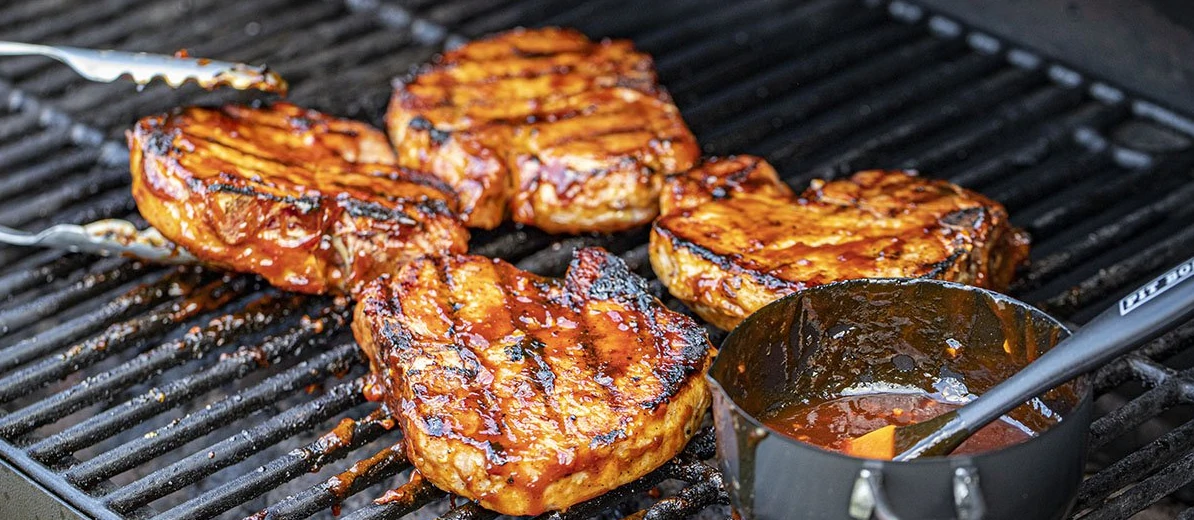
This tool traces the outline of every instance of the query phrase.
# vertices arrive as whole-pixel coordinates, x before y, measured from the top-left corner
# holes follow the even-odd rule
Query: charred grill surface
[[[421,254],[467,251],[468,232],[454,219],[455,198],[449,187],[430,175],[395,166],[393,153],[381,132],[362,123],[337,118],[283,103],[261,108],[230,105],[219,108],[189,108],[143,119],[128,134],[133,195],[142,216],[166,236],[203,260],[229,269],[259,274],[280,288],[307,293],[352,292],[359,286]]]
[[[703,376],[713,353],[703,330],[691,318],[669,310],[647,292],[645,280],[630,272],[622,260],[598,248],[578,249],[563,279],[544,278],[521,270],[506,262],[473,255],[420,260],[366,288],[357,306],[353,328],[373,367],[374,395],[383,399],[405,432],[407,455],[416,468],[434,484],[504,514],[525,515],[561,510],[643,476],[679,453],[700,424],[710,399]]]
[[[619,231],[649,222],[658,213],[656,200],[663,175],[688,169],[699,155],[697,144],[668,95],[657,85],[651,57],[635,50],[627,40],[593,42],[579,32],[563,29],[516,30],[469,44],[444,54],[439,60],[396,88],[387,114],[387,126],[403,166],[431,171],[456,188],[462,200],[462,213],[472,227],[493,228],[507,218],[551,232]]]
[[[1003,206],[983,196],[948,183],[898,171],[864,170],[847,179],[828,182],[814,181],[809,189],[796,196],[778,177],[774,169],[760,157],[742,156],[710,160],[689,172],[668,178],[661,201],[664,214],[654,224],[650,239],[650,259],[655,271],[668,290],[708,321],[727,330],[763,305],[803,288],[847,279],[877,277],[932,277],[1005,291],[1017,267],[1028,258],[1028,236],[1011,226]]]

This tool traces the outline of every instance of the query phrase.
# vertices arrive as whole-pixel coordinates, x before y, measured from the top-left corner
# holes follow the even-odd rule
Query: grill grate
[[[794,187],[868,167],[906,166],[971,187],[1004,202],[1036,239],[1031,268],[1013,288],[1015,295],[1076,323],[1164,267],[1194,253],[1193,184],[1190,123],[1124,93],[904,2],[859,4],[852,0],[748,0],[731,9],[713,0],[640,7],[627,0],[599,0],[578,5],[554,0],[529,0],[236,2],[225,0],[105,0],[83,8],[54,0],[0,7],[0,39],[165,52],[185,46],[195,55],[272,64],[291,81],[295,102],[378,124],[389,96],[388,81],[446,46],[513,25],[571,24],[595,36],[628,37],[656,57],[659,73],[709,153],[746,152],[767,155]],[[414,512],[460,519],[490,519],[496,515],[468,503],[452,506],[443,493],[420,481],[404,485],[393,502],[371,504],[410,467],[396,447],[401,438],[360,394],[364,364],[347,331],[347,302],[280,294],[253,278],[48,251],[0,247],[0,455],[79,509],[99,518],[166,518],[239,517],[261,511],[271,518],[307,518],[342,504],[346,519],[397,518]],[[46,59],[4,59],[0,69],[0,224],[30,229],[108,217],[137,218],[127,187],[127,156],[120,135],[138,117],[186,103],[216,103],[248,99],[247,94],[152,86],[137,94],[127,85],[88,84]],[[1094,472],[1081,491],[1076,513],[1081,518],[1125,518],[1173,494],[1194,478],[1194,424],[1184,410],[1194,403],[1194,375],[1183,355],[1194,341],[1194,324],[1185,325],[1098,373],[1102,415],[1092,427]],[[726,514],[720,476],[706,462],[714,453],[708,428],[675,460],[628,486],[549,518],[615,517],[640,512],[644,518],[679,518],[705,511]],[[473,250],[545,274],[560,274],[575,247],[604,245],[652,280],[643,230],[608,236],[555,237],[510,225],[474,236]]]

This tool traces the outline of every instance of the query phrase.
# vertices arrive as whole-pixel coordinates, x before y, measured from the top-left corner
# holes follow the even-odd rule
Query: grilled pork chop
[[[545,278],[520,270],[504,261],[477,256],[426,257],[407,265],[394,275],[367,286],[359,300],[352,326],[356,338],[371,360],[374,380],[366,394],[384,400],[406,435],[406,450],[412,464],[435,485],[505,514],[526,515],[561,509],[603,493],[648,473],[680,452],[701,421],[710,398],[702,375],[713,353],[703,329],[686,316],[670,311],[646,291],[645,281],[630,272],[621,260],[596,247],[577,251],[564,279]]]
[[[814,181],[806,192],[796,196],[778,177],[774,169],[759,157],[742,156],[710,160],[686,173],[669,178],[661,198],[662,216],[655,222],[650,238],[650,259],[655,272],[671,293],[708,321],[727,330],[767,303],[803,288],[848,279],[874,277],[930,277],[1001,290],[1005,289],[1029,252],[1027,235],[1009,225],[1006,210],[993,200],[943,181],[926,179],[900,171],[862,171],[847,179],[828,182]]]
[[[556,29],[514,30],[446,52],[441,59],[395,89],[387,116],[387,126],[401,165],[432,172],[453,186],[461,197],[462,215],[471,227],[494,228],[510,214],[515,222],[533,225],[550,232],[618,231],[647,223],[658,214],[658,195],[664,174],[688,170],[700,155],[697,144],[670,98],[657,84],[650,56],[636,51],[628,40],[593,42],[574,30]]]
[[[467,251],[468,232],[453,214],[457,202],[449,187],[433,176],[395,166],[393,154],[383,133],[362,123],[339,119],[285,103],[263,108],[228,106],[220,108],[187,108],[142,119],[128,135],[133,194],[142,216],[165,236],[204,261],[234,270],[257,273],[279,288],[309,293],[352,292],[362,284],[421,254]]]

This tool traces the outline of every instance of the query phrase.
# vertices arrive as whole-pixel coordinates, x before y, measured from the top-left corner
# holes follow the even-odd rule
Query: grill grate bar
[[[516,25],[530,22],[524,18],[529,14],[533,14],[535,20],[541,19],[549,10],[561,8],[560,3],[552,0],[531,0],[502,7],[479,17],[474,20],[460,26],[460,31],[469,34],[482,34],[496,31]]]
[[[1109,442],[1168,409],[1178,403],[1178,396],[1172,385],[1166,385],[1148,391],[1107,415],[1102,417],[1092,424],[1091,428],[1090,445],[1091,449],[1101,448]]]
[[[156,373],[199,357],[229,340],[231,336],[258,331],[289,313],[299,300],[293,297],[279,297],[267,296],[250,303],[246,310],[215,319],[205,328],[188,332],[180,339],[165,343],[143,353],[111,370],[88,377],[78,384],[0,418],[0,434],[7,438],[16,438],[114,394],[118,391],[140,383]],[[70,367],[65,361],[60,366]]]
[[[1091,513],[1079,516],[1084,520],[1120,519],[1129,517],[1194,480],[1194,452],[1188,452],[1182,457],[1172,461],[1163,469],[1153,476],[1138,483],[1126,491],[1107,502]]]
[[[35,112],[28,110],[20,110],[0,115],[0,142],[7,142],[23,137],[28,134],[30,129],[39,126],[38,116]],[[0,107],[0,110],[6,110],[10,107]]]
[[[572,259],[573,250],[585,247],[602,247],[614,253],[618,253],[644,242],[647,238],[647,226],[616,235],[602,235],[578,237],[561,240],[515,263],[519,269],[545,275],[558,275],[562,274]]]
[[[838,33],[828,27],[848,17],[854,10],[849,4],[834,0],[815,0],[786,10],[782,15],[759,19],[758,24],[748,31],[708,31],[707,39],[687,42],[682,48],[659,57],[655,62],[659,75],[666,78],[685,76],[683,72],[690,70],[699,64],[725,60],[752,50],[748,45],[751,41],[762,42],[784,32],[799,31],[808,34],[811,41],[820,41]],[[666,27],[672,24],[666,23],[655,27]]]
[[[0,13],[0,28],[6,28],[33,19],[48,16],[50,11],[62,8],[68,4],[63,0],[43,0],[38,2],[21,2],[12,4],[4,8]]]
[[[273,520],[294,520],[306,518],[335,505],[344,499],[403,470],[409,466],[399,441],[371,457],[355,462],[350,468],[339,474],[286,499],[271,505],[259,514]],[[394,426],[383,410],[379,408],[361,421],[343,422],[335,430],[303,448],[274,461],[267,465],[265,473],[285,472],[293,474],[314,469],[345,455],[347,451],[379,438]],[[224,487],[256,485],[260,481],[267,480],[269,476],[246,475]],[[351,429],[345,435],[339,432],[351,423]]]
[[[359,379],[332,387],[317,398],[287,410],[251,428],[189,456],[138,480],[117,489],[104,497],[104,502],[115,511],[127,513],[165,495],[182,488],[235,463],[243,460],[267,446],[272,445],[300,430],[313,428],[318,424],[364,402],[362,381]],[[351,343],[339,348],[354,347]]]
[[[737,3],[734,10],[727,12],[721,12],[712,9],[700,10],[694,15],[665,24],[659,24],[647,32],[635,35],[633,41],[636,47],[652,50],[653,54],[671,55],[677,52],[681,52],[695,40],[719,33],[723,34],[732,33],[740,26],[758,21],[765,16],[772,16],[781,9],[789,9],[800,6],[798,2],[782,2],[787,5],[780,6],[770,0],[745,0]],[[794,18],[799,21],[804,18],[799,16]]]
[[[348,452],[378,438],[389,430],[387,417],[376,411],[360,421],[342,420],[339,426],[330,433],[302,448],[297,449],[262,466],[257,472],[249,473],[156,516],[155,520],[210,517],[262,494],[306,472],[313,471],[328,463],[346,456]],[[370,458],[356,463],[347,471],[317,486],[310,488],[299,495],[273,505],[258,515],[275,520],[307,517],[333,506],[341,500],[408,467],[399,443]],[[345,474],[355,471],[350,480],[340,480],[351,478]],[[373,465],[366,461],[377,461]],[[358,470],[359,465],[367,466]]]
[[[778,167],[788,171],[798,171],[802,180],[811,179],[815,173],[795,164],[812,153],[837,143],[864,128],[881,123],[897,112],[915,103],[920,103],[962,83],[972,83],[978,76],[988,74],[998,63],[982,55],[972,55],[970,62],[960,62],[956,68],[948,66],[858,101],[868,110],[849,106],[827,113],[816,121],[811,121],[797,127],[795,131],[771,138],[757,147],[758,152],[773,158]],[[1028,73],[1015,74],[1015,70],[1003,74],[997,74],[988,80],[1010,92],[1039,80]],[[921,135],[958,117],[955,113],[921,122],[925,126],[908,135]],[[973,89],[967,87],[966,93],[981,93],[981,86]],[[998,96],[987,96],[992,104],[998,101]],[[982,104],[972,100],[970,106],[977,107]],[[1031,97],[1020,103],[1030,103]]]
[[[934,145],[931,151],[908,158],[899,163],[902,167],[930,171],[940,169],[963,154],[970,154],[985,145],[990,145],[998,141],[996,137],[1005,135],[1027,123],[1036,121],[1077,105],[1081,102],[1082,94],[1080,90],[1052,86],[1048,86],[1020,101],[1007,106],[997,108],[991,118],[984,118],[982,123]]]
[[[8,265],[8,272],[0,276],[0,294],[6,295],[5,299],[10,301],[35,286],[45,286],[60,278],[66,277],[94,263],[95,259],[89,255],[68,254],[58,250],[46,250],[30,255],[25,260]]]
[[[747,111],[763,101],[756,94],[757,87],[753,81],[744,81],[731,98],[713,102],[718,96],[712,96],[686,113],[695,131],[704,134],[704,146],[710,153],[723,154],[744,150],[752,144],[772,135],[776,129],[784,127],[826,110],[877,85],[914,70],[932,67],[931,62],[957,50],[959,45],[936,39],[926,39],[877,56],[828,79],[779,99],[770,100],[768,107]],[[994,63],[989,57],[971,54],[961,58],[967,65],[967,69],[990,68]],[[955,68],[948,64],[932,68],[934,72]],[[716,129],[710,129],[707,125],[717,123]]]
[[[599,36],[608,35],[622,37],[632,37],[659,26],[681,18],[688,12],[710,9],[717,5],[716,0],[696,0],[689,2],[680,2],[658,3],[658,8],[636,12],[636,16],[600,16],[605,12],[623,12],[634,3],[627,0],[595,0],[591,2],[575,2],[570,9],[542,20],[542,25],[576,26],[581,27],[589,34]],[[467,35],[477,36],[479,33],[463,31]]]
[[[1137,482],[1178,457],[1181,454],[1194,448],[1194,422],[1188,422],[1170,431],[1159,438],[1100,471],[1083,482],[1077,501],[1076,509],[1081,510],[1090,505],[1102,502],[1111,494],[1119,489],[1123,482]]]
[[[67,149],[58,152],[44,161],[25,168],[7,172],[4,177],[0,179],[0,200],[4,200],[6,204],[15,197],[25,198],[29,191],[42,187],[69,172],[76,171],[86,165],[94,164],[101,154],[97,148],[83,148],[81,149]],[[25,201],[12,201],[23,205]]]
[[[443,515],[439,517],[439,520],[491,520],[499,516],[498,513],[485,509],[473,502],[469,502],[458,507],[452,508]]]
[[[1079,283],[1074,290],[1065,291],[1037,305],[1056,314],[1069,314],[1083,307],[1089,307],[1095,302],[1110,295],[1140,278],[1140,273],[1152,272],[1174,263],[1191,250],[1194,245],[1194,226],[1190,226],[1156,243],[1125,259],[1103,269]]]
[[[782,42],[724,62],[710,64],[694,71],[691,76],[668,82],[668,88],[683,105],[732,86],[739,80],[757,73],[773,78],[784,78],[783,83],[794,85],[826,76],[839,69],[853,64],[883,50],[905,44],[923,34],[915,28],[903,25],[877,27],[862,34],[852,34],[859,29],[868,27],[882,17],[869,11],[860,15],[849,17],[825,30],[841,30],[840,39],[834,39],[821,45],[826,38],[793,41],[786,44]],[[783,57],[795,53],[801,53],[800,60],[787,60]],[[773,91],[764,86],[755,93]]]
[[[83,488],[89,488],[105,479],[125,471],[187,443],[275,401],[278,396],[300,390],[333,374],[345,371],[360,359],[354,344],[345,344],[311,361],[305,361],[252,387],[210,404],[201,411],[184,416],[175,424],[160,428],[143,437],[138,438],[70,468],[65,474],[68,481]]]
[[[312,77],[333,76],[345,68],[362,66],[364,62],[382,57],[389,53],[396,52],[411,42],[411,34],[407,32],[366,32],[361,36],[356,38],[346,35],[334,37],[325,50],[308,55],[303,58],[279,65],[277,69],[284,77],[293,78],[295,82],[314,81]],[[375,23],[372,19],[360,15],[354,18],[369,26]]]
[[[62,40],[61,35],[74,33],[77,27],[85,25],[91,26],[102,25],[103,21],[127,12],[134,0],[113,0],[90,5],[85,9],[76,9],[68,10],[50,17],[42,17],[34,22],[13,27],[11,31],[0,31],[0,37],[7,40],[27,42],[57,42]],[[16,60],[8,61],[0,62],[0,75],[13,78]]]
[[[401,486],[395,491],[398,497],[388,502],[380,504],[372,503],[345,516],[343,520],[367,520],[396,519],[418,510],[434,501],[447,496],[444,492],[436,488],[424,479],[419,478]]]
[[[470,253],[493,257],[498,257],[511,261],[516,261],[532,253],[549,246],[553,243],[554,237],[534,228],[517,229],[514,225],[507,223],[492,231],[479,231],[475,233],[470,244]]]
[[[348,318],[346,309],[333,307],[324,309],[321,315],[314,318],[305,318],[285,333],[271,337],[258,346],[245,346],[191,375],[174,380],[160,389],[154,388],[120,405],[93,416],[31,446],[26,450],[32,457],[48,465],[78,450],[103,440],[224,383],[244,377],[255,370],[264,369],[284,356],[293,354],[307,344],[323,345],[330,336],[318,334],[336,323],[342,324]]]
[[[88,120],[101,122],[134,120],[137,115],[167,110],[175,106],[195,102],[186,97],[188,91],[179,91],[160,84],[154,85],[135,96],[129,96],[127,89],[120,86],[88,84],[82,87],[60,102],[64,109],[74,114],[85,114]],[[191,50],[196,56],[219,56],[241,61],[258,62],[266,56],[276,53],[281,60],[287,58],[288,47],[279,48],[277,40],[269,38],[279,32],[297,29],[327,18],[343,9],[336,3],[318,2],[292,10],[287,17],[271,20],[271,23],[260,25],[260,32],[256,34],[241,32],[231,34],[193,46]],[[296,46],[319,40],[310,36],[319,34],[320,27],[312,27],[301,43],[291,44]],[[216,95],[222,96],[235,95],[226,91],[217,91]]]
[[[1085,127],[1100,128],[1108,127],[1121,119],[1126,113],[1122,106],[1108,106],[1101,103],[1089,103],[1072,114],[1046,124],[1026,141],[975,164],[943,169],[944,177],[965,186],[979,186],[1004,177],[1010,172],[1023,166],[1039,163],[1060,144],[1073,141],[1075,132]]]
[[[903,70],[895,70],[900,63],[883,64],[884,60],[871,59],[859,62],[844,51],[832,46],[812,52],[809,61],[801,60],[786,62],[781,66],[736,82],[703,97],[691,106],[684,109],[685,119],[696,132],[703,133],[705,129],[720,125],[721,120],[732,116],[763,102],[758,94],[782,93],[789,92],[799,85],[828,76],[840,65],[847,66],[846,72],[861,68],[866,72],[855,72],[844,78],[839,73],[826,80],[829,86],[813,84],[811,93],[805,92],[807,97],[817,98],[819,91],[832,92],[834,88],[854,85],[855,90],[868,84],[868,74],[875,74],[879,82],[897,74]],[[918,49],[936,50],[942,46],[940,40],[924,39],[922,34],[921,39],[902,44],[893,51],[888,50],[880,56],[908,61]],[[678,90],[680,97],[684,95],[684,90]],[[873,53],[856,58],[871,57]]]
[[[107,259],[96,262],[95,268],[64,287],[51,287],[52,292],[14,307],[0,311],[0,334],[9,334],[81,301],[95,296],[119,284],[130,280],[143,272],[139,265],[135,267],[129,265],[121,259]]]
[[[1033,260],[1029,270],[1012,289],[1017,291],[1041,283],[1072,269],[1100,252],[1125,241],[1165,219],[1188,219],[1194,209],[1187,202],[1194,197],[1194,185],[1186,185],[1155,202],[1132,212],[1087,234],[1080,240],[1072,242],[1067,248],[1042,258]],[[1104,163],[1110,159],[1104,154],[1092,154],[1087,156],[1091,161],[1075,160],[1074,174],[1081,174],[1093,170],[1096,165]]]
[[[1194,163],[1194,156],[1187,156],[1174,161],[1164,168],[1151,167],[1129,170],[1122,174],[1118,174],[1106,182],[1100,184],[1096,189],[1085,192],[1082,197],[1072,197],[1058,205],[1051,205],[1032,214],[1023,215],[1032,219],[1027,223],[1027,229],[1035,235],[1052,235],[1069,226],[1077,219],[1096,213],[1109,203],[1121,198],[1141,186],[1148,186],[1154,181],[1163,179],[1183,170],[1188,170]]]
[[[156,282],[141,285],[103,304],[100,308],[77,317],[38,334],[24,339],[14,345],[0,349],[0,370],[11,370],[38,357],[43,357],[95,333],[114,321],[127,319],[132,313],[145,311],[160,304],[167,298],[171,297],[169,288],[174,284],[191,285],[198,283],[198,277],[191,273],[182,273],[175,271],[164,275]]]
[[[687,518],[714,504],[725,504],[729,502],[729,495],[724,491],[722,474],[712,467],[702,462],[695,462],[679,467],[672,478],[679,478],[693,484],[682,489],[675,496],[662,499],[643,511],[641,518],[648,520],[667,518]]]
[[[20,164],[25,163],[36,157],[45,156],[56,150],[65,146],[70,142],[70,136],[67,128],[57,127],[51,127],[17,141],[11,142],[0,147],[0,169],[7,169]]]
[[[186,13],[197,13],[193,18],[179,9],[179,16],[186,16],[187,22],[182,24],[159,21],[158,31],[148,30],[137,18],[128,18],[130,25],[118,28],[124,33],[117,38],[109,38],[110,42],[104,44],[121,50],[140,51],[151,49],[168,53],[191,42],[200,41],[202,36],[216,37],[210,32],[218,28],[243,27],[258,11],[282,6],[279,0],[249,3],[235,2],[222,6],[218,5],[212,6],[210,1],[193,3]],[[27,77],[18,84],[21,88],[45,97],[64,94],[67,87],[73,85],[81,87],[72,91],[71,96],[85,89],[114,90],[110,85],[83,82],[77,73],[66,67],[54,66],[39,74]]]
[[[198,295],[178,305],[168,303],[157,307],[154,311],[130,320],[110,326],[101,334],[73,347],[61,356],[49,357],[0,377],[0,403],[8,403],[33,389],[60,379],[70,373],[91,365],[110,355],[132,347],[142,339],[163,333],[176,323],[213,309],[237,296],[245,290],[245,282],[238,280],[229,285],[217,282],[208,285],[198,291]]]
[[[127,191],[129,176],[127,169],[98,168],[80,175],[80,181],[61,185],[53,189],[41,190],[34,196],[25,198],[22,205],[13,205],[0,210],[0,222],[13,227],[20,227],[38,218],[47,217],[69,204],[90,198],[99,192],[117,188]]]
[[[832,178],[881,162],[878,158],[925,135],[969,117],[1021,92],[1043,80],[1039,74],[1021,69],[1005,69],[994,75],[956,93],[919,114],[899,120],[898,124],[811,167],[791,166],[786,168],[803,172],[807,171],[809,177]],[[814,146],[790,144],[777,150],[771,157],[777,157],[776,162],[781,165],[791,162],[791,156],[809,155]],[[831,142],[814,134],[815,148],[820,148]],[[856,123],[844,127],[853,130],[865,127]]]
[[[998,176],[992,175],[982,179],[976,179],[967,186],[973,186],[975,182],[989,182],[1001,178],[1005,179],[1002,184],[984,190],[990,197],[1001,202],[1013,214],[1032,203],[1055,194],[1066,186],[1074,184],[1090,176],[1092,172],[1102,171],[1114,168],[1111,154],[1100,152],[1085,152],[1071,144],[1059,151],[1059,160],[1047,160],[1034,166],[1012,179],[1007,181],[1008,172],[1000,172]],[[1040,183],[1026,183],[1021,177],[1029,179],[1039,179]]]

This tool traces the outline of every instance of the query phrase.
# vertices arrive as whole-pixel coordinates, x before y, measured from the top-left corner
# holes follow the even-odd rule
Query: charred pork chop
[[[467,44],[450,52],[395,89],[387,116],[387,126],[401,165],[432,172],[453,186],[461,197],[462,215],[472,227],[493,228],[510,215],[516,222],[533,225],[550,232],[618,231],[650,222],[658,213],[658,194],[664,175],[689,169],[700,155],[697,144],[668,95],[657,85],[652,60],[625,40],[594,42],[576,31],[561,29],[519,30]]]
[[[947,280],[1000,290],[1005,289],[1028,254],[1028,236],[1010,225],[1004,207],[983,196],[943,181],[926,179],[901,171],[862,171],[843,181],[815,181],[803,194],[795,195],[778,177],[774,169],[759,157],[740,156],[708,161],[686,173],[669,178],[661,197],[662,216],[655,222],[650,238],[650,259],[655,272],[670,292],[708,321],[727,330],[767,303],[803,288],[848,279],[874,277],[927,277]]]
[[[382,132],[361,123],[339,119],[285,103],[266,107],[188,108],[142,119],[128,135],[133,196],[143,217],[164,235],[204,261],[234,270],[260,274],[279,288],[309,293],[352,292],[359,286],[417,256],[430,253],[461,253],[467,250],[468,232],[453,214],[457,202],[449,187],[433,176],[394,166],[394,156]]]
[[[621,260],[597,248],[577,251],[564,279],[545,278],[520,270],[504,261],[477,256],[428,257],[406,265],[394,275],[367,286],[359,300],[353,323],[354,334],[372,362],[373,380],[367,393],[385,402],[406,435],[406,450],[411,463],[436,486],[476,501],[488,508],[509,515],[527,515],[565,508],[643,476],[680,452],[701,421],[710,398],[702,375],[713,353],[703,328],[684,315],[670,311],[646,291],[645,281],[630,272]]]

